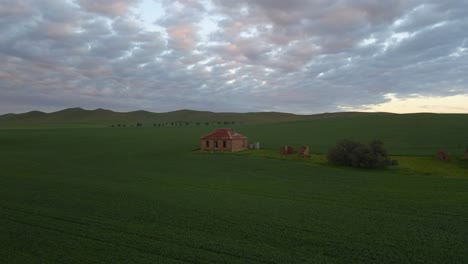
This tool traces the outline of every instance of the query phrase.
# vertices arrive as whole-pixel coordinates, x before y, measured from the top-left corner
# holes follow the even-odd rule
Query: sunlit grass
[[[464,159],[461,157],[453,157],[450,162],[438,160],[436,157],[413,157],[397,156],[393,158],[399,161],[399,165],[395,170],[401,173],[407,173],[423,175],[437,175],[445,177],[463,177],[468,178],[468,160]]]
[[[449,161],[439,161],[436,157],[406,156],[394,156],[390,158],[398,161],[398,165],[394,166],[390,166],[386,169],[396,173],[422,175],[437,175],[445,177],[464,177],[468,178],[468,160],[462,157],[454,157]],[[327,162],[326,155],[322,154],[311,154],[311,158],[303,158],[296,154],[288,155],[281,155],[279,150],[263,149],[258,150],[247,150],[236,153],[235,155],[284,160],[307,163],[313,165],[317,165],[331,167],[335,167]]]

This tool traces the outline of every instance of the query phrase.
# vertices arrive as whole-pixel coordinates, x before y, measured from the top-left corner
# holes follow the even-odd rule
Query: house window
[[[218,148],[218,141],[213,142],[215,143],[215,148]]]
[[[226,144],[227,145],[225,140],[224,142],[223,140],[223,148],[226,148]]]
[[[206,141],[206,147],[209,147],[210,146],[209,141]]]

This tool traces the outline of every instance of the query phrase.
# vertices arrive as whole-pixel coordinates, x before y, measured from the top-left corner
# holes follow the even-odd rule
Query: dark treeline
[[[172,127],[193,126],[210,126],[217,125],[215,126],[224,125],[234,125],[239,123],[235,121],[219,121],[201,122],[197,122],[177,121],[174,121],[170,122],[165,122],[151,123],[145,126],[160,127]],[[142,127],[145,125],[141,122],[136,122],[138,123],[122,124],[124,123],[111,124],[111,127],[131,127],[135,126],[138,127]]]

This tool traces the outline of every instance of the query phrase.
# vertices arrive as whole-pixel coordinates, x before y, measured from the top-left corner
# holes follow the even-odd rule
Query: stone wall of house
[[[248,140],[246,139],[233,139],[232,142],[232,151],[234,152],[244,150],[248,148]]]
[[[232,143],[231,140],[200,140],[200,149],[204,151],[231,151],[231,147]],[[207,146],[207,142],[209,142],[208,144]],[[225,146],[224,144],[225,141]]]
[[[227,139],[225,140],[200,140],[200,149],[203,151],[230,151],[234,152],[243,150],[247,149],[248,144],[248,140],[246,139]],[[207,146],[207,142],[209,142],[208,144]],[[225,141],[225,145],[224,147],[224,143]],[[217,141],[217,146],[216,144]]]

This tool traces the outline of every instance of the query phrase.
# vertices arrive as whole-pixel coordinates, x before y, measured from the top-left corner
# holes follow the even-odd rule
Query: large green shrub
[[[392,164],[391,160],[388,157],[387,151],[385,149],[382,142],[378,140],[371,141],[370,143],[366,145],[359,142],[354,141],[350,140],[340,140],[336,145],[336,146],[329,150],[327,157],[329,162],[336,165],[356,167],[359,168],[382,168]]]

